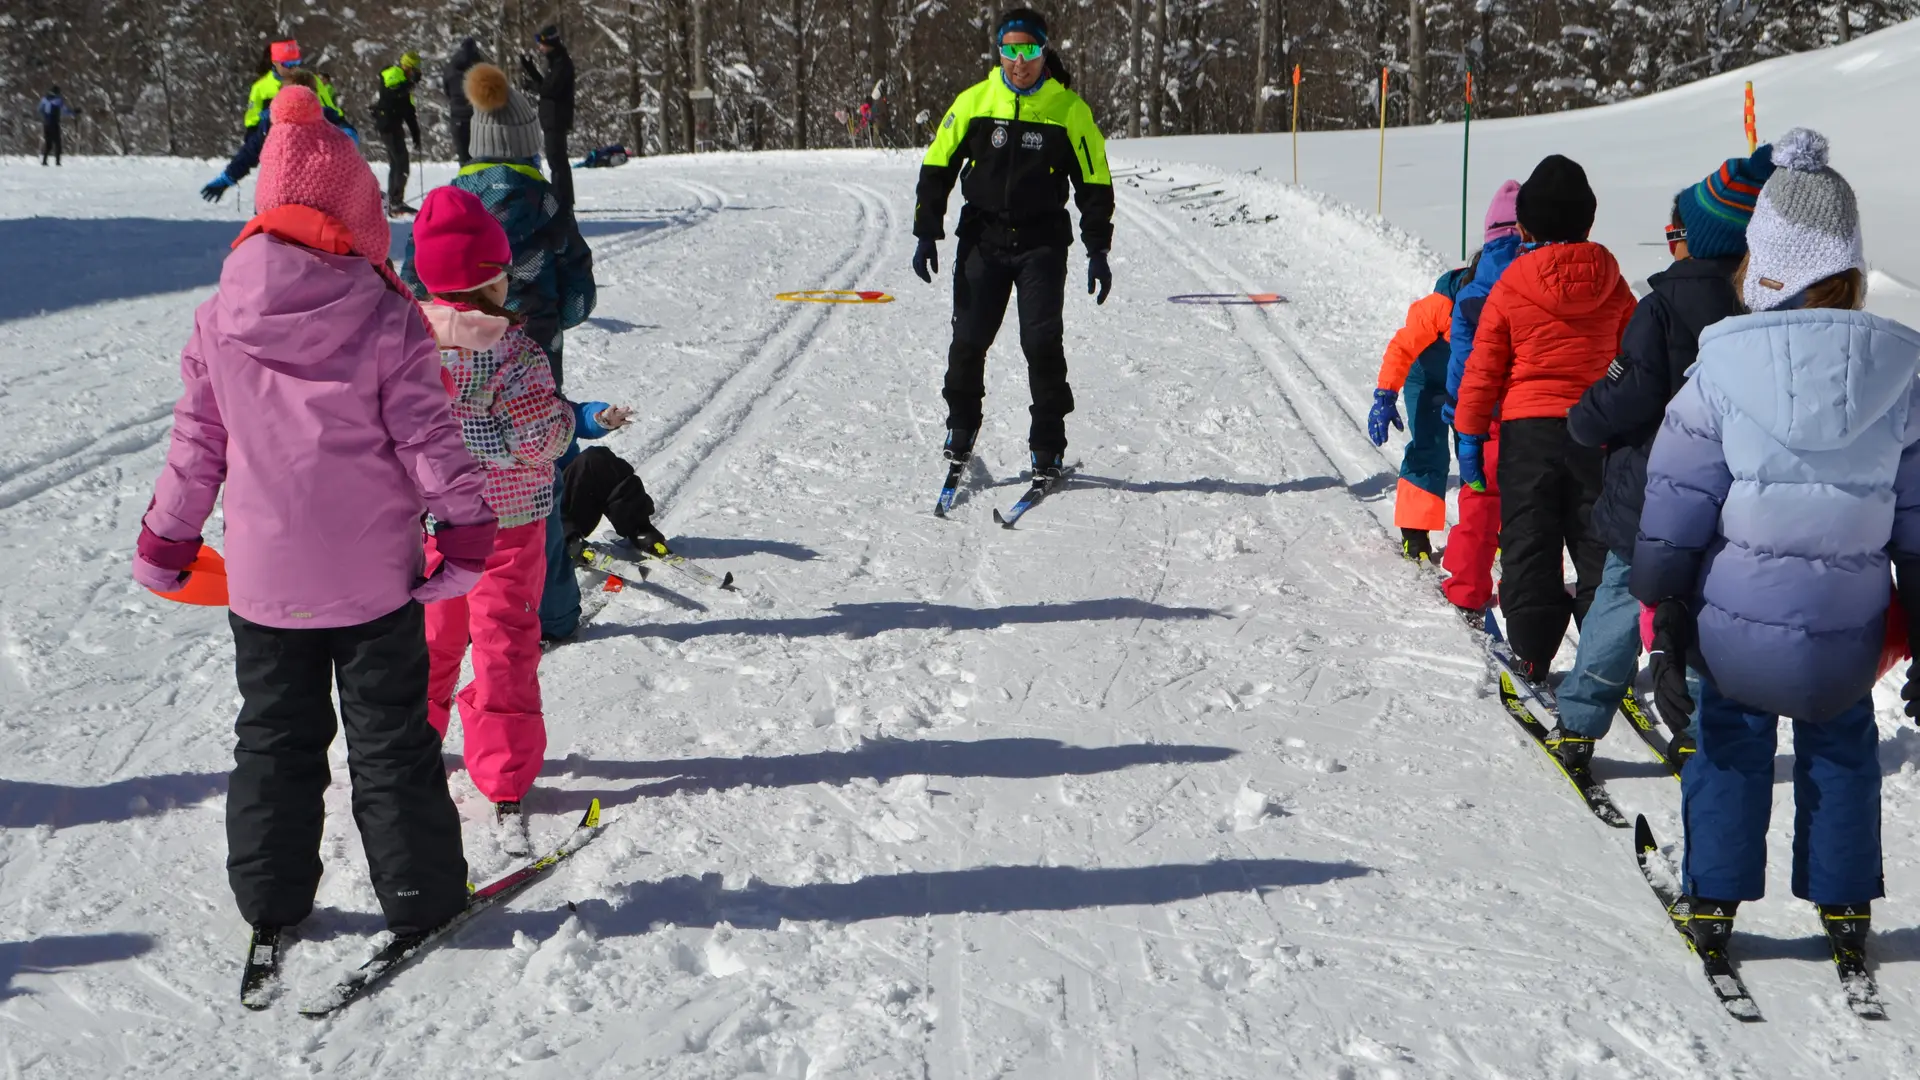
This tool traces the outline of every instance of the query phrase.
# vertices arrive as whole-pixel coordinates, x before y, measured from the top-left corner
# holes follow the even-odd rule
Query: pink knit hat
[[[420,280],[430,293],[443,295],[479,289],[502,277],[513,258],[509,240],[501,224],[493,217],[479,197],[462,189],[449,186],[432,190],[423,201],[413,226],[414,268]]]
[[[379,184],[350,137],[332,126],[325,118],[314,90],[299,86],[285,86],[271,102],[272,124],[261,153],[256,193],[257,209],[261,214],[288,204],[308,206],[341,222],[353,236],[353,250],[378,265],[385,265],[392,241],[383,208]]]
[[[1484,241],[1489,243],[1498,238],[1519,235],[1517,212],[1517,201],[1521,186],[1518,181],[1508,180],[1498,190],[1488,210],[1485,221]]]

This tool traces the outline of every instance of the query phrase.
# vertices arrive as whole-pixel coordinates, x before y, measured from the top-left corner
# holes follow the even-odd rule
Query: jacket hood
[[[1665,270],[1654,273],[1648,277],[1647,284],[1651,287],[1659,285],[1662,281],[1671,281],[1720,278],[1730,282],[1740,263],[1740,258],[1710,258],[1692,257],[1682,260],[1677,260]]]
[[[1731,318],[1711,326],[1702,334],[1700,358],[1690,373],[1703,378],[1780,443],[1794,450],[1830,450],[1848,446],[1882,418],[1894,413],[1897,431],[1906,432],[1916,374],[1920,374],[1920,334],[1898,323],[1863,312],[1817,309],[1761,313]]]
[[[257,359],[291,367],[309,366],[332,356],[373,317],[389,289],[371,263],[357,255],[320,252],[264,234],[246,239],[226,258],[213,308],[213,328]]]
[[[483,351],[493,348],[511,328],[512,324],[508,319],[468,307],[458,307],[435,300],[422,306],[422,310],[441,348],[463,348],[476,351]]]
[[[1603,245],[1589,242],[1541,245],[1523,253],[1501,279],[1547,311],[1566,316],[1579,316],[1592,313],[1610,300],[1622,281],[1617,261]]]

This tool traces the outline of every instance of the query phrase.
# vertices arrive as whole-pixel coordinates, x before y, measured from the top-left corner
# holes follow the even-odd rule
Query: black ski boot
[[[1058,481],[1064,470],[1064,451],[1043,454],[1035,450],[1031,455],[1032,465],[1032,476],[1035,483],[1052,483]]]
[[[1591,766],[1596,740],[1569,731],[1563,727],[1557,725],[1547,736],[1546,747],[1570,778],[1583,788],[1591,782]]]
[[[282,928],[263,923],[253,927],[243,971],[241,991],[241,1004],[249,1010],[259,1011],[269,1007],[275,994],[281,968]]]
[[[1843,967],[1855,965],[1865,968],[1865,944],[1870,931],[1870,902],[1847,905],[1817,905],[1821,921],[1831,946],[1835,962]]]
[[[1706,960],[1725,961],[1739,901],[1719,901],[1699,897],[1687,896],[1681,899],[1672,915],[1677,922],[1683,919],[1687,935],[1696,953]],[[1684,914],[1676,909],[1684,904]]]
[[[1403,529],[1401,545],[1403,556],[1410,561],[1418,562],[1424,560],[1429,562],[1433,561],[1433,551],[1429,534],[1426,530]]]
[[[387,213],[389,217],[409,217],[417,215],[418,209],[406,203],[403,199],[397,200],[389,199],[387,206]]]
[[[1471,630],[1484,632],[1486,628],[1486,619],[1487,611],[1467,608],[1454,605],[1454,611]]]
[[[1667,755],[1669,761],[1683,767],[1685,761],[1693,756],[1697,751],[1697,745],[1694,739],[1682,732],[1673,736],[1669,743]]]
[[[978,433],[977,429],[963,428],[953,428],[948,430],[947,437],[943,450],[944,458],[950,462],[964,463],[971,457]]]

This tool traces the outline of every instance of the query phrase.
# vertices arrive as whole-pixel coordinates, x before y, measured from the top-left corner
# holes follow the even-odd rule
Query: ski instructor
[[[963,199],[955,261],[953,334],[943,395],[949,408],[946,458],[961,463],[970,457],[981,420],[986,355],[1000,327],[1011,292],[1017,287],[1020,328],[1032,395],[1030,445],[1035,483],[1059,478],[1067,442],[1063,418],[1075,408],[1064,355],[1062,310],[1072,229],[1066,205],[1071,180],[1081,219],[1081,238],[1088,249],[1088,289],[1103,305],[1113,284],[1107,258],[1111,240],[1114,196],[1102,135],[1086,102],[1070,89],[1071,76],[1048,44],[1047,24],[1040,14],[1025,7],[1009,10],[995,25],[1001,67],[955,99],[924,159],[917,187],[915,273],[930,284],[938,268],[937,241],[943,238],[948,196],[956,179],[961,179]]]

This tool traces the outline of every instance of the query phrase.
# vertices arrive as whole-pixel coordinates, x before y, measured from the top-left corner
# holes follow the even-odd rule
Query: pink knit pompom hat
[[[1519,235],[1517,211],[1517,202],[1521,186],[1519,182],[1510,179],[1501,185],[1490,205],[1485,219],[1483,239],[1489,243],[1498,238]]]
[[[327,122],[314,90],[299,86],[284,86],[271,103],[272,124],[262,150],[256,196],[258,212],[263,213],[293,203],[318,210],[342,223],[353,236],[353,250],[375,264],[385,265],[392,243],[378,181],[351,138]]]

